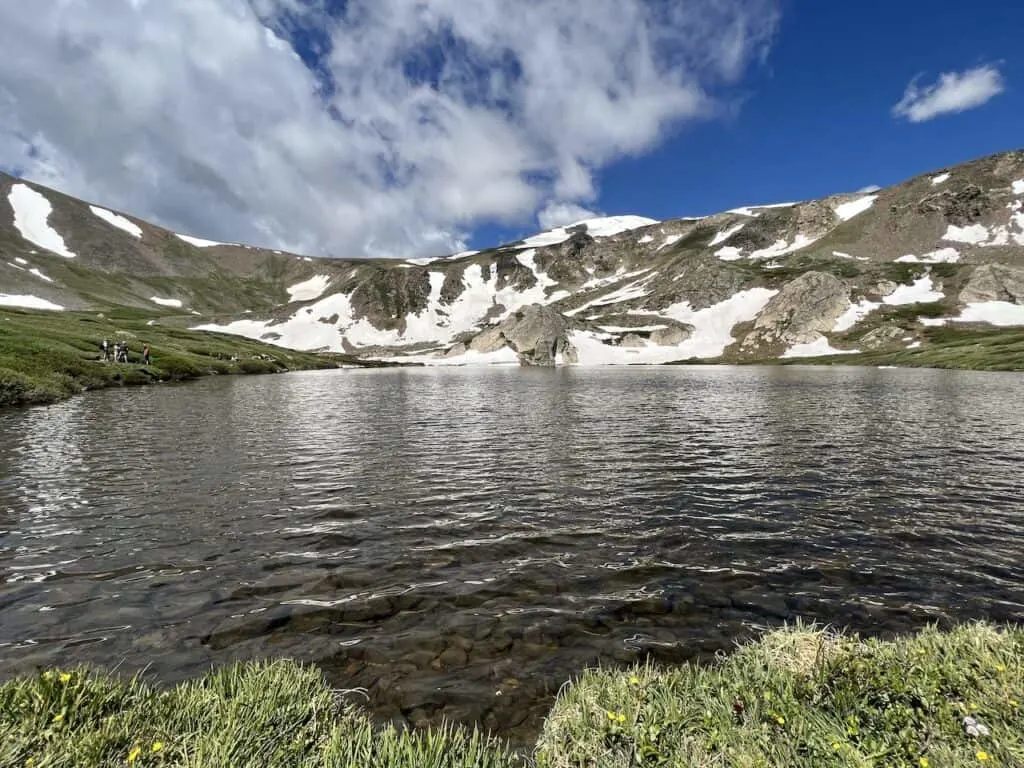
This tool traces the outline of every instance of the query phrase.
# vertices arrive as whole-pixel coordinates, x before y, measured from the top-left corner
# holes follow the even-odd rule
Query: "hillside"
[[[871,194],[844,194],[807,202],[742,207],[707,217],[652,221],[635,215],[591,220],[488,250],[426,260],[313,259],[292,254],[198,240],[8,177],[0,177],[0,305],[76,310],[130,307],[150,314],[162,324],[234,333],[297,350],[345,352],[371,357],[449,364],[492,362],[617,364],[706,359],[741,361],[861,352],[890,353],[923,349],[964,332],[1024,325],[1024,151],[1013,151],[928,173]]]

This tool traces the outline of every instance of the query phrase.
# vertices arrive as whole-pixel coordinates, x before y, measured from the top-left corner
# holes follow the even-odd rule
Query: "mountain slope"
[[[430,260],[313,259],[274,251],[197,241],[17,180],[0,176],[0,304],[39,301],[74,309],[122,305],[149,309],[164,321],[243,335],[296,349],[339,351],[436,363],[499,362],[657,363],[690,358],[753,359],[817,355],[840,351],[894,351],[929,344],[929,326],[1024,325],[1024,153],[1016,150],[930,173],[872,194],[839,195],[801,203],[741,208],[708,217],[657,222],[637,216],[590,220],[493,249]]]

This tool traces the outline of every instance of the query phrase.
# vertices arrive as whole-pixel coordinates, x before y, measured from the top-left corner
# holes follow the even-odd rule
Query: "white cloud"
[[[979,107],[1004,91],[1004,80],[998,69],[992,65],[984,65],[961,72],[942,73],[936,82],[922,87],[918,77],[909,83],[901,100],[893,108],[893,116],[904,117],[915,123],[927,121],[945,114],[958,113]]]
[[[537,217],[538,224],[541,230],[548,230],[601,216],[601,214],[587,209],[573,203],[550,201],[545,207],[538,212]]]
[[[544,200],[575,201],[594,199],[596,172],[616,158],[646,152],[682,121],[714,115],[726,88],[766,51],[777,27],[777,0],[697,0],[684,4],[650,0],[566,0],[555,3],[515,3],[501,0],[350,0],[331,16],[332,0],[181,0],[34,0],[32,14],[8,2],[0,10],[0,165],[107,207],[124,210],[185,233],[214,240],[252,243],[320,254],[413,256],[461,249],[468,230],[483,221],[524,222]],[[315,61],[312,69],[296,54],[293,45]]]
[[[878,185],[872,184],[861,188],[857,190],[857,193],[864,194],[868,194],[880,191],[881,187]]]

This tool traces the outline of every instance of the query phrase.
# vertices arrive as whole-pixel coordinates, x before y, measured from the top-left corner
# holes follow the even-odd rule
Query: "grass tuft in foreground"
[[[544,727],[537,754],[539,768],[658,766],[769,768],[836,766],[865,767],[1024,766],[1024,629],[1000,630],[985,624],[973,624],[944,633],[933,628],[893,642],[857,639],[803,626],[776,631],[708,667],[688,665],[665,671],[641,666],[628,672],[590,671],[561,693]]]
[[[83,669],[44,672],[37,677],[13,681],[0,686],[0,766],[15,766],[88,768],[94,766],[175,766],[237,768],[252,766],[292,767],[335,766],[339,768],[407,766],[421,768],[505,768],[522,764],[493,739],[454,727],[430,731],[408,732],[373,726],[365,714],[338,700],[317,669],[283,661],[235,665],[164,692],[151,687],[137,678],[120,680]]]
[[[944,633],[934,628],[890,642],[857,639],[802,625],[772,632],[711,665],[587,672],[561,692],[545,724],[534,757],[537,768],[823,768],[960,768],[966,766],[1024,767],[1024,629],[1000,629],[980,622]],[[533,764],[490,737],[455,727],[418,731],[375,726],[365,714],[339,699],[315,668],[280,661],[233,665],[167,691],[156,689],[135,678],[125,681],[87,670],[51,671],[0,685],[0,766],[56,767],[141,766],[328,768],[508,768]]]

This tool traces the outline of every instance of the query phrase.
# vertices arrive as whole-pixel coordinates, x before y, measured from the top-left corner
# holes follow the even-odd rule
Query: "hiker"
[[[144,345],[142,353],[143,361],[143,366],[149,366],[151,361],[150,349],[148,345]]]
[[[108,362],[110,359],[110,347],[108,339],[104,339],[100,346],[102,355],[100,359],[104,362]]]

